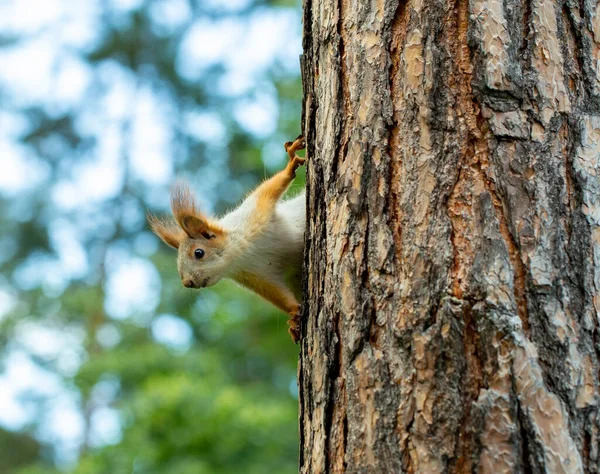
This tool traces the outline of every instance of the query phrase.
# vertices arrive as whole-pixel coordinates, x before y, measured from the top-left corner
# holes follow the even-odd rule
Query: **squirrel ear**
[[[172,219],[165,218],[161,219],[149,213],[148,219],[151,229],[160,239],[168,245],[178,250],[181,240],[185,237],[182,231]]]
[[[186,234],[191,238],[198,238],[202,237],[206,239],[211,239],[215,237],[220,233],[220,229],[213,226],[206,220],[196,215],[186,215],[181,220],[181,225]]]
[[[175,220],[190,238],[202,238],[211,239],[222,233],[222,229],[213,223],[199,211],[195,198],[187,183],[180,181],[173,186],[171,193],[171,206]]]

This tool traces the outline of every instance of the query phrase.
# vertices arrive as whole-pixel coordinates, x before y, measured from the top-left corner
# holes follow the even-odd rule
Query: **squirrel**
[[[305,192],[289,200],[279,201],[295,177],[297,168],[305,163],[305,158],[296,155],[296,151],[304,149],[305,145],[304,137],[300,136],[293,142],[285,142],[284,147],[289,157],[289,161],[284,169],[261,184],[243,200],[239,206],[221,218],[211,217],[201,212],[188,185],[182,182],[176,183],[171,192],[171,207],[173,216],[159,217],[149,214],[148,219],[152,231],[168,245],[178,250],[177,266],[183,285],[188,288],[202,288],[212,286],[223,278],[228,278],[256,293],[290,315],[288,332],[296,344],[300,338],[300,304],[296,298],[294,285],[287,284],[286,278],[291,272],[298,278],[302,264],[306,218]]]

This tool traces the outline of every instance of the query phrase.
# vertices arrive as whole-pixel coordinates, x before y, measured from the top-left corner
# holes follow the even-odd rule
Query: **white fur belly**
[[[286,201],[280,201],[277,205],[273,217],[260,234],[258,234],[232,270],[237,271],[241,270],[253,272],[270,278],[274,281],[280,281],[284,275],[291,273],[299,273],[302,265],[304,234],[306,220],[305,205],[305,195],[303,191],[298,196]],[[242,232],[255,209],[256,201],[251,196],[236,209],[221,220],[223,226],[234,232]]]

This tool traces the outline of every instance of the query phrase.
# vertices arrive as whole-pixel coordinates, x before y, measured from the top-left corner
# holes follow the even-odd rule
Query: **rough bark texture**
[[[600,5],[588,0],[407,0],[304,0],[304,53],[302,67],[305,96],[304,132],[308,140],[308,196],[309,216],[305,262],[305,311],[299,372],[301,449],[301,473],[482,472],[600,472],[599,360],[600,347]]]

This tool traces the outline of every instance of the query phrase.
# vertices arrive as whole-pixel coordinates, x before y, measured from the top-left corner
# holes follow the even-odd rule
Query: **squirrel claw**
[[[288,332],[292,339],[295,344],[298,344],[300,340],[300,314],[299,309],[297,313],[291,314],[291,316],[287,323],[289,326]]]
[[[303,158],[296,155],[296,151],[304,149],[306,144],[305,139],[301,134],[294,142],[287,142],[283,145],[285,149],[288,154],[290,160],[288,166],[291,171],[292,175],[295,175],[295,172],[299,166],[304,165],[306,158]]]
[[[292,340],[295,344],[299,344],[300,340],[300,334],[299,329],[290,327],[288,330],[288,332],[290,335],[292,339]]]
[[[301,134],[299,137],[294,140],[294,142],[285,142],[284,147],[290,158],[291,160],[294,156],[296,151],[305,149],[306,144],[305,139]]]
[[[303,135],[299,135],[296,139],[294,143],[297,143],[297,147],[296,150],[303,150],[306,146],[306,141],[304,136]]]

